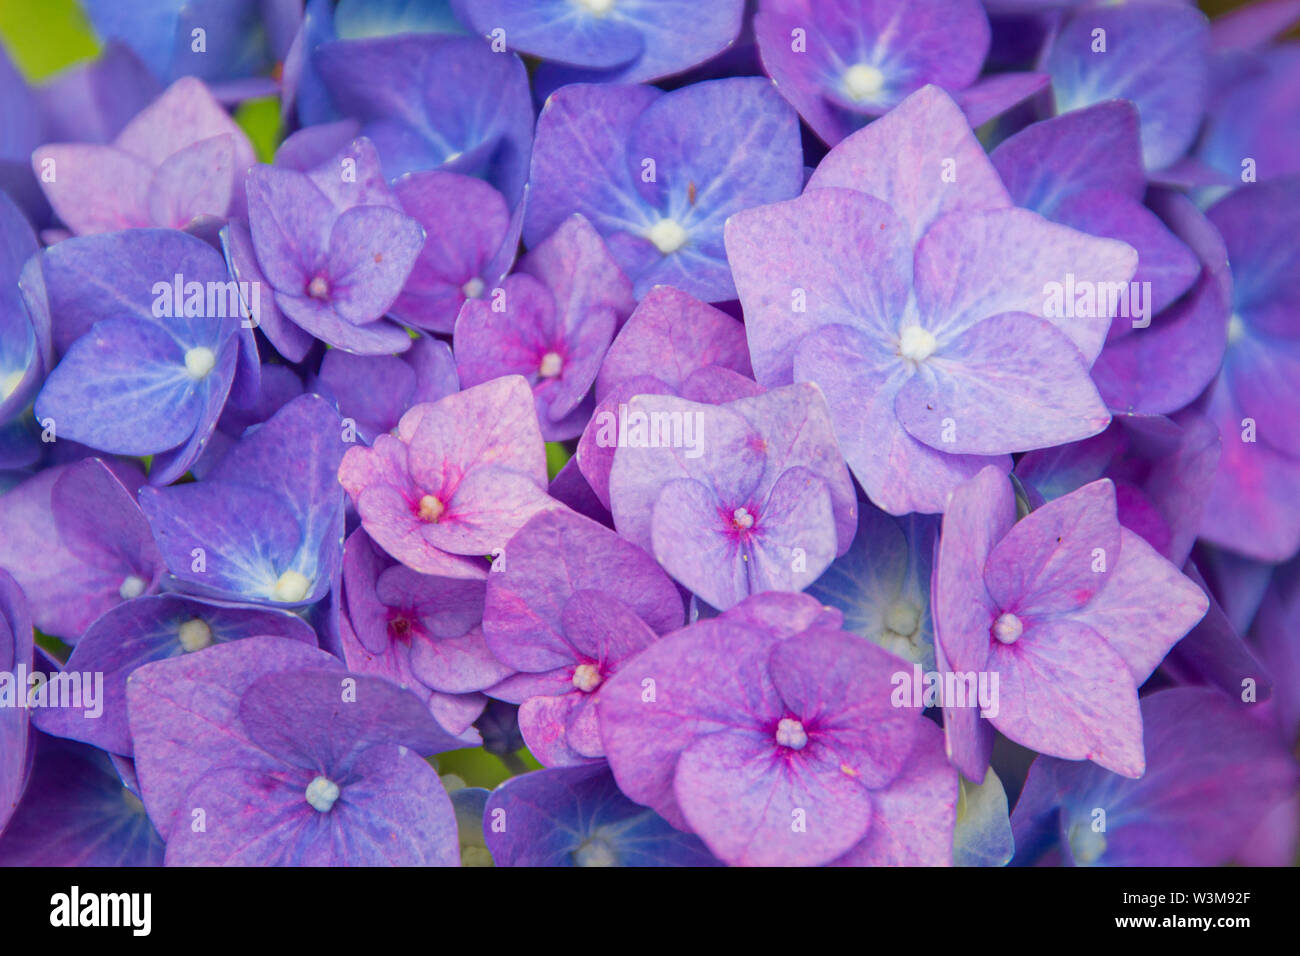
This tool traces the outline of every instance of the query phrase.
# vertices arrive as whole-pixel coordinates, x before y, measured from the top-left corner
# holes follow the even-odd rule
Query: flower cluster
[[[1300,126],[1296,4],[1277,0],[1210,21],[1191,4],[1074,0],[319,0],[296,2],[82,0],[101,52],[37,84],[0,55],[0,774],[0,865],[823,866],[1292,864],[1300,851]]]

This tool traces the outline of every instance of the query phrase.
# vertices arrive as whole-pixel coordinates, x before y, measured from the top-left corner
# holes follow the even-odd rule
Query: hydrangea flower
[[[1036,73],[1002,73],[977,83],[991,40],[988,18],[977,0],[763,0],[753,25],[765,67],[785,97],[823,140],[832,146],[871,119],[887,112],[912,92],[930,83],[953,92],[972,126],[978,126],[1046,87],[1047,76]]]
[[[891,705],[891,678],[904,662],[868,642],[839,630],[840,616],[804,595],[762,593],[717,617],[689,626],[650,645],[604,686],[598,707],[602,739],[619,789],[635,801],[649,806],[675,826],[696,833],[718,858],[731,865],[947,865],[951,861],[958,774],[944,761],[939,730],[916,711]]]
[[[361,354],[389,354],[410,348],[408,332],[384,318],[410,273],[424,241],[424,229],[405,213],[383,180],[374,146],[364,138],[349,143],[339,155],[309,172],[266,166],[255,167],[248,175],[249,233],[234,225],[223,234],[233,273],[243,282],[265,283],[270,302],[259,317],[260,326],[284,357],[300,362],[315,337],[333,346]]]
[[[401,292],[390,311],[398,319],[416,327],[442,333],[452,332],[463,303],[488,295],[499,286],[514,262],[522,231],[524,202],[520,202],[512,214],[502,194],[484,181],[460,174],[434,170],[403,175],[393,185],[394,193],[404,212],[425,227],[426,241]],[[446,223],[457,223],[456,229],[445,229]]]
[[[453,9],[474,31],[490,37],[499,28],[510,49],[595,73],[605,82],[642,83],[679,73],[724,51],[740,34],[744,0],[719,0],[703,6],[684,0],[454,0]],[[681,30],[683,22],[690,22],[689,30]]]
[[[489,556],[536,512],[558,505],[547,496],[545,452],[528,384],[520,376],[506,376],[411,409],[401,418],[395,435],[378,435],[372,448],[352,447],[343,458],[337,477],[355,505],[364,529],[378,545],[414,571],[447,577],[486,578]]]
[[[553,442],[579,436],[591,415],[590,403],[585,402],[617,327],[634,308],[631,285],[611,257],[600,236],[581,215],[575,214],[522,260],[516,272],[502,283],[500,296],[494,291],[490,301],[477,297],[466,302],[455,325],[454,350],[461,383],[468,387],[506,375],[520,375],[530,380],[543,438]]]
[[[29,757],[29,711],[23,707],[13,706],[12,702],[0,708],[0,835],[4,832],[24,792],[30,768]],[[29,672],[33,665],[33,633],[31,617],[23,591],[9,574],[0,568],[0,673],[15,675],[21,669]],[[10,691],[26,694],[27,687]]]
[[[43,631],[74,645],[85,630],[99,615],[126,601],[157,590],[165,568],[134,495],[145,478],[136,468],[117,464],[110,466],[98,459],[87,459],[74,463],[46,468],[0,498],[0,566],[11,574],[27,594],[31,595],[32,620]]]
[[[377,672],[409,688],[425,701],[438,722],[451,733],[464,734],[482,712],[486,699],[479,693],[513,672],[494,657],[484,638],[482,623],[485,585],[482,581],[462,578],[442,578],[417,573],[391,559],[370,541],[363,530],[350,535],[345,550],[343,578],[348,627],[356,643],[345,638],[344,647],[346,663],[361,673]],[[477,734],[468,734],[478,744]]]
[[[676,580],[714,607],[727,608],[749,595],[768,590],[803,590],[839,555],[847,551],[857,524],[857,504],[852,482],[840,455],[825,402],[817,387],[803,383],[721,405],[704,405],[669,396],[641,395],[629,401],[627,436],[621,436],[610,476],[611,510],[619,533],[652,554]]]
[[[1119,524],[1113,482],[1097,480],[1042,506],[1017,522],[1015,497],[1006,476],[989,467],[955,490],[944,518],[931,593],[939,670],[972,675],[997,674],[1000,690],[994,714],[950,702],[943,710],[950,758],[969,780],[982,780],[987,769],[992,725],[1012,740],[1041,753],[1073,760],[1087,759],[1124,776],[1140,777],[1144,768],[1137,690],[1169,651],[1205,614],[1208,603],[1204,593],[1137,535]]]
[[[844,629],[869,639],[899,657],[922,664],[926,670],[934,670],[933,628],[930,611],[930,583],[933,555],[938,540],[939,522],[936,517],[916,514],[895,518],[866,503],[859,503],[858,525],[851,547],[806,589],[809,595],[844,614]]]
[[[436,169],[483,177],[503,194],[511,209],[521,200],[526,179],[534,118],[526,72],[517,55],[495,53],[480,38],[422,35],[382,37],[325,43],[314,52],[314,63],[339,113],[363,122],[362,132],[377,145],[389,181],[409,172]]]
[[[63,355],[46,380],[35,402],[36,418],[57,435],[105,452],[137,456],[154,455],[149,481],[162,485],[181,477],[200,455],[215,427],[242,366],[245,385],[256,380],[257,360],[249,329],[244,329],[240,293],[228,276],[220,255],[199,239],[174,230],[142,229],[67,240],[45,251],[42,264],[52,317],[54,345]]]
[[[78,640],[63,668],[68,673],[103,674],[102,711],[90,717],[82,708],[52,706],[33,712],[34,723],[42,732],[85,742],[111,753],[130,757],[133,752],[127,717],[127,680],[132,672],[146,663],[182,656],[215,645],[254,636],[275,636],[315,646],[318,639],[310,626],[297,615],[274,609],[221,604],[174,594],[160,594],[127,600],[98,617]]]
[[[932,85],[914,93],[885,117],[844,140],[821,162],[800,199],[737,213],[727,224],[727,250],[739,291],[756,377],[765,387],[812,380],[825,392],[844,456],[873,503],[892,514],[941,511],[951,488],[986,465],[1006,466],[1000,455],[1081,439],[1101,431],[1110,419],[1087,372],[1103,342],[1111,317],[1105,306],[1082,318],[1054,317],[1043,291],[1051,281],[1127,282],[1137,265],[1134,251],[1122,242],[1093,238],[1011,206],[1004,188],[955,103]]]
[[[195,594],[242,602],[294,606],[314,603],[328,591],[340,565],[343,539],[344,500],[335,478],[344,449],[341,422],[331,405],[319,396],[305,395],[291,401],[267,422],[244,436],[199,482],[141,490],[140,503],[174,583]]]
[[[1227,347],[1221,371],[1210,392],[1205,412],[1219,428],[1223,443],[1220,465],[1204,509],[1200,533],[1207,540],[1260,561],[1284,561],[1300,549],[1300,450],[1294,426],[1300,392],[1296,387],[1300,348],[1294,316],[1297,302],[1294,235],[1300,179],[1292,177],[1237,190],[1212,207],[1208,215],[1222,235],[1232,267],[1232,313],[1227,326]]]
[[[0,804],[0,867],[157,867],[163,865],[164,844],[148,817],[137,793],[133,792],[106,753],[92,747],[40,733],[34,733],[32,773],[21,803],[6,827]]]
[[[128,708],[143,799],[150,816],[167,842],[166,865],[458,865],[459,858],[453,809],[435,771],[421,756],[457,746],[415,696],[382,679],[350,674],[331,656],[288,640],[252,638],[139,668],[128,681]]]
[[[627,660],[662,634],[681,626],[686,616],[678,589],[646,552],[587,518],[560,509],[537,514],[515,534],[506,547],[499,570],[489,574],[483,620],[484,635],[492,654],[514,675],[487,690],[492,696],[521,704],[518,719],[525,743],[538,760],[548,766],[585,762],[604,754],[594,715],[599,689]]]
[[[1051,862],[1085,866],[1213,866],[1226,864],[1263,812],[1296,787],[1297,771],[1282,749],[1264,735],[1256,718],[1241,705],[1213,690],[1187,688],[1161,691],[1142,699],[1142,721],[1146,729],[1146,775],[1134,781],[1092,765],[1044,757],[1036,758],[1013,814],[1018,863]]]
[[[482,832],[497,866],[566,866],[589,867],[632,866],[721,866],[695,835],[681,832],[652,811],[627,799],[604,766],[547,769],[515,777],[489,795],[484,808]]]
[[[736,296],[721,239],[725,218],[745,208],[796,196],[804,180],[796,115],[765,79],[733,78],[695,84],[667,94],[646,86],[577,84],[562,88],[549,98],[538,121],[529,180],[531,188],[524,223],[524,242],[534,247],[574,212],[582,213],[608,241],[612,255],[633,282],[638,299],[658,284],[670,285],[705,301],[729,300]]]
[[[1146,169],[1155,172],[1171,165],[1187,152],[1196,137],[1206,102],[1210,32],[1206,16],[1188,4],[1141,3],[1078,10],[1057,30],[1043,63],[1050,76],[1056,113],[1061,114],[1107,100],[1128,99],[1135,104],[1141,117],[1143,158]]]
[[[631,397],[640,394],[676,395],[693,401],[717,404],[759,394],[763,390],[753,382],[743,325],[727,314],[669,286],[656,286],[640,301],[609,348],[596,379],[595,394],[597,403],[578,445],[575,458],[583,476],[603,508],[609,507],[609,477],[623,422],[622,411]]]
[[[256,160],[247,136],[198,79],[184,78],[174,83],[120,131],[111,144],[79,143],[44,145],[32,153],[32,166],[54,211],[73,233],[85,235],[136,227],[156,226],[180,229],[196,225],[198,220],[242,214],[244,207],[242,184],[244,173]]]
[[[189,75],[210,82],[226,102],[276,94],[278,85],[273,75],[280,69],[301,18],[302,0],[155,0],[149,3],[120,3],[115,0],[85,0],[85,10],[101,37],[129,43],[159,79],[166,81]]]

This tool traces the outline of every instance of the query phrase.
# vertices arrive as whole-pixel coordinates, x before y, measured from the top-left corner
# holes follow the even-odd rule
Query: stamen
[[[792,718],[783,718],[778,724],[776,731],[776,742],[781,746],[796,750],[800,750],[804,748],[809,740],[801,722]]]
[[[211,372],[215,365],[216,357],[213,351],[206,347],[200,346],[189,349],[185,354],[184,359],[187,375],[196,380],[202,380]]]
[[[436,524],[446,509],[440,499],[433,495],[427,494],[420,498],[418,516],[422,521]]]
[[[140,596],[144,591],[146,587],[146,582],[140,577],[136,575],[128,575],[121,583],[119,590],[119,595],[125,600],[129,600]]]
[[[179,641],[184,651],[192,652],[207,648],[212,642],[212,633],[208,624],[201,619],[195,618],[182,624],[179,629]]]
[[[1011,644],[1018,640],[1023,634],[1023,622],[1013,613],[1003,613],[995,622],[993,626],[993,636],[1000,642],[1004,644]]]
[[[585,693],[590,693],[600,686],[602,679],[599,668],[594,664],[584,663],[577,667],[572,678],[573,685],[579,690]]]
[[[340,788],[336,783],[323,776],[317,776],[308,785],[305,792],[306,802],[319,812],[326,813],[330,811],[340,795]]]
[[[311,582],[307,577],[295,570],[287,570],[278,578],[274,588],[274,599],[283,603],[294,603],[302,600],[310,589]]]
[[[677,251],[687,243],[689,236],[686,230],[675,220],[666,218],[658,221],[647,231],[646,236],[662,254],[668,255]]]

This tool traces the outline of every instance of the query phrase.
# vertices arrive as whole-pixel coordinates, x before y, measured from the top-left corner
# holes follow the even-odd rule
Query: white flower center
[[[1239,340],[1246,332],[1246,326],[1240,315],[1234,312],[1229,319],[1227,331],[1227,340],[1228,344],[1233,344]]]
[[[614,5],[614,0],[571,0],[575,5],[584,11],[594,16],[601,17],[609,13],[612,9]]]
[[[184,651],[192,652],[207,648],[212,642],[212,633],[208,624],[201,619],[195,618],[184,623],[180,626],[178,634],[180,643]]]
[[[1107,842],[1104,834],[1093,830],[1090,824],[1078,823],[1071,827],[1069,834],[1069,843],[1072,855],[1077,863],[1087,865],[1095,863],[1104,853],[1107,847]]]
[[[184,360],[187,373],[195,380],[201,380],[207,376],[215,366],[216,358],[215,353],[207,347],[199,346],[190,349],[185,353]]]
[[[933,354],[937,346],[937,340],[933,334],[919,325],[910,325],[902,330],[899,342],[899,355],[905,359],[917,363],[924,361]]]
[[[324,276],[315,276],[310,281],[307,288],[308,296],[321,300],[328,298],[330,291],[329,281]]]
[[[733,523],[736,528],[740,530],[749,530],[754,524],[755,520],[753,515],[744,507],[737,507],[733,513]]]
[[[278,578],[274,588],[274,599],[284,603],[294,603],[302,600],[310,589],[310,580],[298,571],[292,570],[287,570]]]
[[[485,290],[485,283],[480,277],[473,277],[465,282],[462,287],[462,292],[466,298],[475,299],[480,298]]]
[[[539,368],[539,375],[543,378],[553,378],[559,375],[563,367],[563,359],[559,354],[553,351],[549,351],[542,356]]]
[[[140,596],[144,591],[146,587],[146,582],[140,577],[136,575],[130,575],[121,582],[119,589],[119,596],[125,600],[129,600]]]
[[[646,236],[657,248],[662,254],[667,255],[677,251],[685,245],[689,237],[686,231],[676,220],[666,218],[658,221],[647,231]]]
[[[581,844],[574,852],[574,860],[576,865],[580,867],[612,867],[618,865],[618,857],[612,845],[603,836],[593,835]]]
[[[576,668],[572,678],[573,685],[579,690],[585,693],[589,693],[595,690],[603,681],[598,667],[593,664],[583,663]]]
[[[422,522],[436,523],[446,509],[440,499],[433,495],[427,494],[420,498],[418,516]]]
[[[871,100],[880,94],[884,87],[885,77],[881,70],[872,65],[859,63],[852,66],[843,73],[843,87],[849,98],[858,102]]]
[[[782,718],[778,724],[775,736],[776,742],[781,746],[796,750],[804,749],[808,741],[807,735],[801,722],[792,718]]]
[[[305,798],[307,803],[319,812],[326,813],[330,811],[340,795],[340,788],[336,783],[323,776],[316,776],[308,785],[305,791]]]
[[[919,608],[909,602],[899,601],[890,606],[885,617],[885,626],[888,631],[902,637],[910,637],[915,634],[918,628],[920,617]]]
[[[1004,644],[1011,644],[1018,640],[1023,634],[1023,622],[1013,613],[1003,613],[995,622],[993,628],[993,636],[1000,642]]]

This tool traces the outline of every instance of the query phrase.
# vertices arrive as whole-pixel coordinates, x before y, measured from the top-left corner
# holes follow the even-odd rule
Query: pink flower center
[[[992,634],[995,639],[1004,644],[1011,644],[1018,640],[1023,634],[1023,622],[1013,613],[1004,613],[993,623]]]
[[[319,275],[312,278],[308,284],[307,289],[308,296],[320,300],[324,300],[328,298],[330,293],[330,286],[328,280],[324,277]]]
[[[807,734],[801,722],[793,718],[782,718],[776,727],[775,738],[778,745],[794,750],[801,750],[807,745],[808,739]]]

